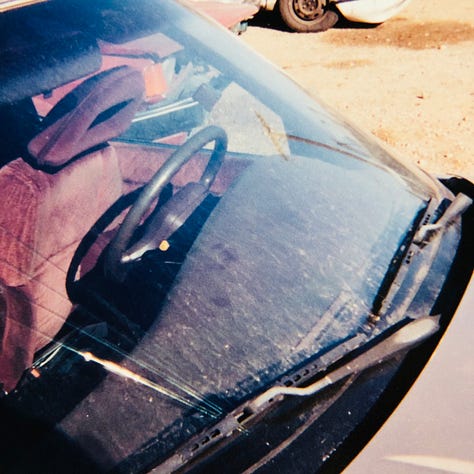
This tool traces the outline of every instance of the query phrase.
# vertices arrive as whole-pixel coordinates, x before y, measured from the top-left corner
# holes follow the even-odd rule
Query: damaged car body
[[[355,432],[374,433],[407,391],[444,333],[468,284],[473,264],[473,184],[460,178],[436,179],[391,156],[377,143],[321,105],[223,29],[216,28],[184,6],[168,0],[99,0],[93,4],[78,0],[51,0],[10,7],[0,14],[0,114],[2,118],[0,185],[0,281],[1,285],[0,342],[0,423],[7,436],[0,448],[1,472],[148,472],[220,472],[224,464],[227,472],[303,472],[343,468],[361,447],[349,441]]]

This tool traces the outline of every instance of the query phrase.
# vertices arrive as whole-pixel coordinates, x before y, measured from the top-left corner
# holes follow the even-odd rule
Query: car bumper
[[[398,13],[412,0],[341,0],[335,2],[340,13],[348,20],[356,22],[371,23],[375,24],[384,22]]]

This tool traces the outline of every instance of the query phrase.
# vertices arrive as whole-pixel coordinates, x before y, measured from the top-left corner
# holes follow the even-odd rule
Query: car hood
[[[427,366],[395,412],[390,417],[378,433],[344,472],[348,474],[385,472],[390,474],[440,471],[449,473],[472,472],[474,468],[474,450],[472,420],[474,415],[472,401],[474,397],[474,365],[471,349],[474,343],[474,337],[471,320],[474,309],[474,279],[472,279],[450,325],[432,356]]]

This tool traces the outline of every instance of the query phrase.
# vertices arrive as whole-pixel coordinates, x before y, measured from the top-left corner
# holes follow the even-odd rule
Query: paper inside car
[[[56,0],[37,2],[6,2],[0,14],[0,380],[1,472],[118,472],[311,472],[341,469],[361,448],[359,441],[373,434],[413,383],[454,314],[472,272],[472,184],[460,177],[433,178],[387,153],[379,144],[309,97],[290,80],[239,42],[238,37],[198,16],[187,7],[168,0]]]

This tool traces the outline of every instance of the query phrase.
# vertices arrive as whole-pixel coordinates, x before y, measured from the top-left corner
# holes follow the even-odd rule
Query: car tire
[[[280,15],[284,23],[292,30],[298,32],[319,32],[327,30],[336,24],[339,18],[338,12],[328,7],[329,2],[326,0],[279,0],[278,5]]]

